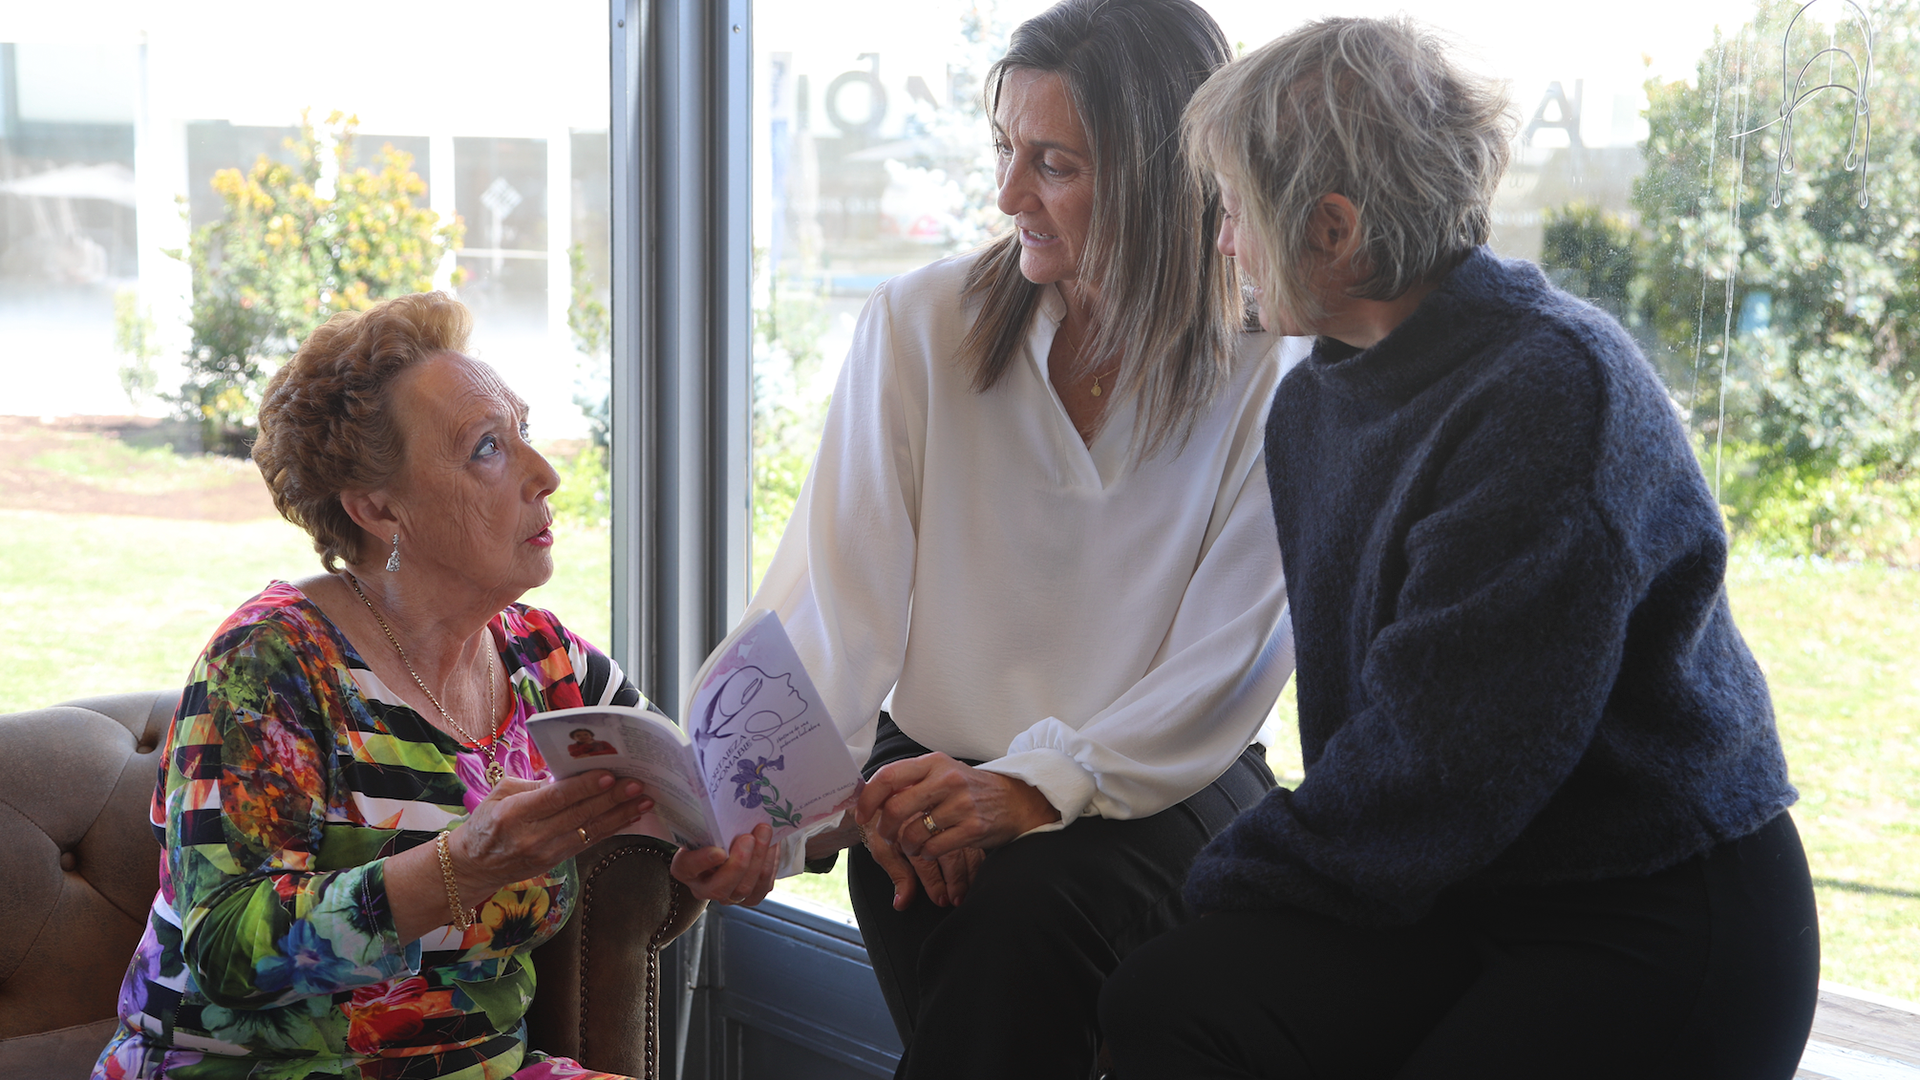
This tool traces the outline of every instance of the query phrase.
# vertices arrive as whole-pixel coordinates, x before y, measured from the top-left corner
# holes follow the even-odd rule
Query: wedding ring
[[[584,827],[579,827],[576,831],[578,832],[582,845],[589,845],[593,842]]]
[[[923,813],[922,822],[928,831],[930,837],[942,831],[942,827],[935,822],[931,813],[931,807]]]

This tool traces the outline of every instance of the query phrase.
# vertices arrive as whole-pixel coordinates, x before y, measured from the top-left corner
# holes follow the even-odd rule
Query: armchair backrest
[[[94,698],[0,717],[0,911],[6,911],[14,929],[0,937],[0,1076],[85,1077],[115,1026],[117,991],[144,927],[157,886],[159,850],[149,824],[149,807],[157,774],[158,750],[178,701],[178,691]]]

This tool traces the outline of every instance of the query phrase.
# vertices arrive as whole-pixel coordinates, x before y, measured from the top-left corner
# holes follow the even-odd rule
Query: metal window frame
[[[611,120],[612,336],[611,414],[612,653],[650,699],[677,712],[693,673],[746,606],[751,505],[751,293],[750,140],[752,65],[750,0],[609,0]],[[756,909],[715,909],[668,951],[662,969],[677,976],[662,996],[662,1024],[669,1077],[723,1080],[757,1074],[803,1080],[890,1076],[900,1050],[856,928],[812,912],[769,901]]]
[[[611,0],[612,392],[613,653],[651,699],[677,712],[688,680],[746,603],[750,486],[750,257],[748,107],[750,68],[746,0]]]

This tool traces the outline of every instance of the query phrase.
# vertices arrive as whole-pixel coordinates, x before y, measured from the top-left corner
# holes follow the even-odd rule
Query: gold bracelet
[[[437,836],[435,844],[443,876],[443,880],[454,929],[464,932],[472,926],[474,921],[472,914],[461,902],[455,877],[448,842],[451,830],[442,830]]]

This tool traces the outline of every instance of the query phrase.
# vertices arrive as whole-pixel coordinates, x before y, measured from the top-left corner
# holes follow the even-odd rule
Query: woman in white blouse
[[[1022,25],[986,82],[999,159],[999,204],[1016,228],[984,249],[892,279],[868,303],[833,398],[818,459],[754,605],[776,609],[870,782],[858,810],[869,835],[849,867],[853,904],[906,1051],[899,1076],[1088,1076],[1098,1044],[1094,1009],[1102,979],[1134,945],[1180,921],[1183,873],[1204,842],[1273,784],[1254,740],[1293,664],[1261,446],[1264,411],[1282,370],[1280,339],[1248,330],[1236,272],[1210,246],[1222,208],[1190,181],[1178,141],[1180,112],[1194,89],[1231,55],[1217,24],[1190,0],[1067,0]],[[845,834],[812,837],[807,856],[855,842]],[[767,880],[744,875],[739,896],[757,900]],[[797,846],[780,854],[785,872],[802,860]]]

